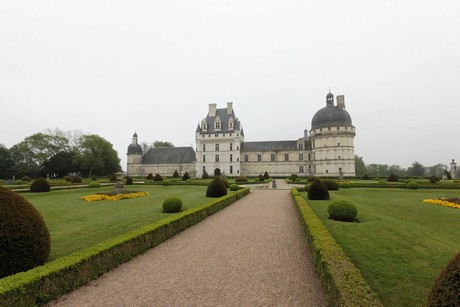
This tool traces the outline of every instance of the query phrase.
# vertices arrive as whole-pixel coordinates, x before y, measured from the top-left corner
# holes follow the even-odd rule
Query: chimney
[[[338,95],[337,97],[336,95],[337,107],[342,110],[343,109],[345,109],[344,95]]]
[[[208,116],[211,117],[215,117],[216,115],[216,106],[218,106],[214,103],[215,104],[209,104],[209,111]]]
[[[227,102],[227,114],[230,115],[233,113],[233,102]]]

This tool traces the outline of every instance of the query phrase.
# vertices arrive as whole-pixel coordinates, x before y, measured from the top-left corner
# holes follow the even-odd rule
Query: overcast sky
[[[356,128],[355,153],[364,158],[365,163],[397,164],[405,168],[416,160],[426,166],[460,160],[459,123],[460,103],[460,0],[436,1],[415,0],[393,1],[351,0],[289,1],[18,1],[2,0],[0,4],[0,142],[9,148],[31,135],[46,129],[77,130],[100,135],[114,145],[126,170],[126,151],[136,130],[140,142],[169,141],[178,146],[194,146],[195,130],[199,121],[207,115],[209,102],[223,109],[230,100],[244,128],[246,141],[293,140],[302,137],[304,128],[310,130],[312,116],[327,103],[325,98],[330,88],[333,95],[345,95],[346,107]]]

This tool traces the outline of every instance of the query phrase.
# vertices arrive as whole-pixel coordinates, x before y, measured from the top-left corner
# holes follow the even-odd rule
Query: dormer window
[[[229,119],[228,128],[229,130],[233,130],[234,128],[234,122],[233,118],[231,118]]]
[[[207,131],[207,125],[206,120],[203,120],[202,123],[202,129],[203,131]]]
[[[218,121],[216,121],[215,124],[215,129],[220,129],[221,127],[220,128],[221,123]]]
[[[216,116],[214,123],[214,129],[219,131],[219,129],[220,131],[222,127],[221,126],[221,120],[219,116]]]

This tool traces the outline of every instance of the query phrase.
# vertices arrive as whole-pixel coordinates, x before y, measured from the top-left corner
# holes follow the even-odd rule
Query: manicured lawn
[[[364,277],[383,303],[387,306],[425,306],[427,297],[431,286],[436,277],[452,256],[460,251],[460,210],[422,203],[422,199],[452,196],[460,196],[460,190],[417,190],[352,188],[333,191],[331,195],[332,199],[347,199],[352,201],[357,205],[360,223],[347,223],[328,220],[327,207],[330,201],[308,201],[315,212],[362,273]]]
[[[172,196],[179,196],[183,202],[183,211],[209,201],[205,196],[206,187],[188,186],[170,186],[166,187],[160,186],[137,185],[128,187],[125,186],[125,190],[148,191],[150,196],[114,201],[85,202],[79,197],[99,192],[113,191],[113,187],[109,188],[91,189],[87,188],[83,189],[55,191],[47,193],[25,193],[21,194],[33,204],[42,214],[49,229],[51,237],[51,253],[49,261],[63,256],[126,232],[161,219],[169,215],[162,212],[162,204],[165,199]]]

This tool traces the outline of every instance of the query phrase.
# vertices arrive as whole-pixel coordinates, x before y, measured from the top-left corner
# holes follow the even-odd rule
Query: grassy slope
[[[422,199],[446,196],[451,196],[458,191],[444,190],[357,189],[344,189],[332,193],[333,200],[339,198],[353,200],[356,204],[359,212],[358,217],[362,223],[342,223],[327,219],[327,206],[330,202],[314,201],[309,201],[315,212],[322,220],[338,242],[360,270],[365,278],[384,304],[388,306],[419,306],[426,305],[426,299],[432,283],[440,271],[454,254],[460,250],[460,210],[448,208],[422,203]]]
[[[206,187],[184,186],[131,186],[124,189],[150,192],[150,196],[116,201],[86,202],[78,199],[82,196],[100,192],[113,190],[113,188],[67,190],[63,191],[53,191],[49,193],[26,193],[22,195],[32,203],[40,212],[43,216],[51,234],[51,241],[52,247],[49,261],[95,244],[115,236],[168,216],[162,212],[162,204],[165,199],[171,196],[179,196],[184,203],[183,210],[191,208],[208,200],[205,196]]]

